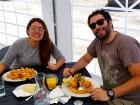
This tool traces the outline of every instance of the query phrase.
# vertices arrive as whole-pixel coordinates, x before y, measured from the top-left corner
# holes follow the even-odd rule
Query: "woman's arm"
[[[59,69],[65,62],[65,59],[63,58],[59,58],[61,59],[56,60],[56,64],[50,64],[46,67],[48,68],[55,71]]]
[[[52,70],[58,70],[65,62],[65,58],[56,46],[55,47],[55,54],[54,52],[53,56],[56,60],[56,64],[50,64],[46,67]]]
[[[4,72],[5,68],[5,64],[0,63],[0,74],[2,74]]]
[[[16,41],[11,45],[9,47],[3,58],[0,63],[0,72],[4,71],[2,70],[5,69],[9,69],[12,64],[17,57],[19,53],[20,50],[21,52],[22,46],[23,41],[19,40]]]
[[[56,60],[56,64],[55,64],[58,70],[65,62],[65,59],[63,58]]]

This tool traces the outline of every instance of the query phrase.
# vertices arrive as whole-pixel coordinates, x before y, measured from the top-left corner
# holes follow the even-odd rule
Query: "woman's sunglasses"
[[[104,20],[107,20],[105,19],[100,19],[95,23],[93,23],[88,26],[92,29],[95,29],[96,28],[96,24],[101,26],[102,25],[104,24]]]

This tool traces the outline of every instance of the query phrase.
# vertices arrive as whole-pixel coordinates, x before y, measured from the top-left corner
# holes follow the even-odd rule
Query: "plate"
[[[79,94],[72,92],[63,82],[62,87],[62,89],[65,94],[70,96],[77,97],[82,97],[80,98],[85,97],[89,97],[91,95],[89,93]],[[85,79],[89,81],[91,81],[93,87],[100,87],[100,86],[97,81],[92,78],[86,77],[84,76]]]
[[[27,79],[11,79],[7,77],[8,73],[9,75],[11,71],[9,71],[5,73],[2,75],[3,80],[10,82],[17,82],[26,81]],[[35,76],[37,74],[37,71],[33,70],[35,71]],[[32,79],[34,76],[32,77],[28,79]],[[19,70],[18,68],[17,70]]]
[[[21,85],[15,88],[15,90],[13,92],[16,97],[26,97],[30,96],[34,94],[34,90],[36,89],[36,84],[25,84]]]

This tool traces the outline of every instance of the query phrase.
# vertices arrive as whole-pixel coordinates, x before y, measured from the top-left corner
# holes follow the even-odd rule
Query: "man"
[[[140,105],[140,44],[133,38],[123,34],[116,31],[114,31],[111,17],[109,13],[103,10],[97,10],[88,16],[88,24],[91,29],[93,33],[96,37],[89,46],[85,55],[78,60],[74,66],[70,69],[71,68],[66,68],[64,71],[64,77],[67,77],[74,74],[79,70],[84,67],[88,65],[93,58],[98,58],[98,61],[103,79],[103,88],[91,88],[89,91],[93,100],[108,101],[109,99],[109,103],[115,103],[115,105],[119,105],[118,102],[123,104],[121,105],[128,105],[128,104],[130,100],[130,105]]]

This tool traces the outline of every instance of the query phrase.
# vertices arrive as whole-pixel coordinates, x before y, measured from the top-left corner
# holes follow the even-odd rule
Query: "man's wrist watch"
[[[109,96],[110,100],[113,100],[115,96],[115,94],[113,90],[111,89],[109,90],[107,90],[107,95]]]

